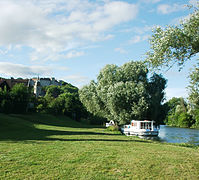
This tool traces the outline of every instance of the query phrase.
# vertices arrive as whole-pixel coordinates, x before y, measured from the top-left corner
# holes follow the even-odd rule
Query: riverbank
[[[197,146],[169,144],[140,139],[137,137],[127,137],[118,133],[110,132],[101,127],[96,127],[83,124],[73,121],[65,117],[56,117],[52,116],[35,114],[31,115],[6,115],[0,114],[0,179],[101,179],[175,179],[199,179],[198,171],[199,167],[199,149]]]

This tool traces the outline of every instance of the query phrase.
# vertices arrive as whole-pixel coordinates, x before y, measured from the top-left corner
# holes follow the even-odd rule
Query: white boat
[[[144,120],[142,121],[136,120],[132,120],[131,123],[132,124],[126,125],[125,124],[123,128],[121,128],[122,133],[128,136],[132,135],[141,136],[158,136],[159,132],[159,129],[155,127],[155,121]]]

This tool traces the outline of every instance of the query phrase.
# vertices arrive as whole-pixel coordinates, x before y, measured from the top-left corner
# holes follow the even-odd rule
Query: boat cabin
[[[154,125],[154,121],[144,120],[145,121],[140,121],[132,120],[131,122],[131,126],[137,129],[148,129],[152,130]]]
[[[145,120],[141,121],[137,120],[133,120],[132,119],[131,124],[128,125],[124,125],[123,129],[122,127],[121,129],[124,134],[129,135],[138,135],[149,136],[147,135],[152,136],[157,136],[159,132],[159,128],[158,130],[155,126],[155,122],[153,121]]]

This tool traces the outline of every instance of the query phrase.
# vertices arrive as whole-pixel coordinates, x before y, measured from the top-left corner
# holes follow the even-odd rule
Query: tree
[[[80,120],[81,117],[85,117],[84,113],[85,114],[86,114],[85,109],[79,99],[78,88],[70,84],[64,82],[61,87],[52,85],[52,86],[45,87],[46,95],[43,97],[38,97],[37,100],[36,111],[39,112],[48,113],[56,115],[60,115],[60,114],[69,116],[70,117],[76,120]]]
[[[63,82],[61,88],[62,91],[68,93],[78,93],[78,88],[68,83]]]
[[[11,90],[10,92],[10,96],[12,101],[13,107],[13,112],[16,113],[23,113],[27,111],[27,106],[29,102],[29,97],[30,97],[28,89],[24,84],[15,84]]]
[[[168,105],[167,106],[168,113],[165,122],[167,125],[181,127],[191,127],[195,122],[192,115],[189,110],[189,106],[186,101],[182,98],[173,98],[164,104]]]
[[[7,89],[2,90],[0,87],[0,112],[3,113],[11,113],[13,109],[13,105],[9,91],[7,91]]]
[[[83,87],[79,93],[81,102],[86,106],[87,110],[95,115],[103,117],[109,120],[113,120],[121,124],[127,123],[134,119],[143,119],[147,118],[147,112],[151,105],[149,101],[150,97],[149,86],[152,85],[147,77],[148,73],[148,70],[143,62],[132,62],[127,63],[120,67],[113,65],[106,65],[100,72],[97,78],[97,82],[91,81],[89,85]]]
[[[163,124],[163,120],[165,119],[167,113],[165,110],[165,105],[164,107],[163,102],[165,99],[165,94],[164,90],[166,87],[166,83],[167,83],[166,79],[164,79],[162,75],[154,74],[150,79],[148,87],[149,95],[150,96],[149,99],[150,105],[148,111],[148,117],[151,117],[149,118],[155,120],[159,123]]]
[[[156,68],[161,68],[165,67],[169,68],[176,64],[180,67],[178,68],[181,69],[186,61],[190,60],[191,58],[199,52],[199,4],[198,8],[194,9],[193,13],[187,18],[183,21],[181,21],[180,25],[172,26],[168,26],[165,28],[158,27],[154,29],[152,37],[150,38],[151,50],[147,54],[146,62],[148,63],[149,67]],[[198,64],[195,68],[190,75],[190,83],[189,87],[190,92],[189,96],[190,104],[191,104],[189,110],[183,110],[183,112],[177,112],[177,107],[169,110],[169,114],[166,120],[171,126],[172,124],[179,126],[186,126],[184,125],[190,126],[194,121],[199,122],[199,118],[197,121],[198,114],[199,102],[199,73]],[[186,118],[192,122],[188,123],[184,123]],[[178,105],[178,109],[183,108],[182,104]],[[191,119],[190,117],[191,116],[195,119]],[[173,119],[175,121],[173,124]]]
[[[61,88],[60,87],[55,85],[51,85],[51,86],[46,87],[46,95],[44,96],[50,96],[55,98],[59,96],[62,92]]]
[[[199,68],[195,67],[194,71],[193,69],[189,76],[190,80],[189,84],[190,83],[190,85],[188,87],[188,88],[190,92],[189,97],[190,102],[194,107],[195,108],[199,108]],[[198,65],[199,67],[199,64]]]
[[[177,63],[179,66],[181,68],[185,61],[189,60],[195,55],[199,52],[199,10],[198,8],[194,10],[194,11],[189,17],[180,23],[180,25],[174,26],[168,26],[165,28],[158,27],[153,31],[153,35],[150,39],[151,49],[147,54],[148,55],[146,60],[152,68],[153,67],[170,67],[174,64]]]

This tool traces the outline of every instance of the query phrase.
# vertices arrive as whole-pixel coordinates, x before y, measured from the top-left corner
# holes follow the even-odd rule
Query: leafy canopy
[[[152,104],[150,100],[154,93],[151,88],[157,88],[157,92],[161,91],[161,94],[165,87],[166,80],[162,83],[165,84],[158,89],[158,83],[154,82],[157,80],[161,82],[162,77],[158,75],[152,79],[151,84],[147,77],[148,71],[145,64],[141,62],[134,62],[132,61],[127,63],[120,67],[113,65],[106,65],[100,72],[97,78],[97,82],[91,81],[89,85],[83,87],[79,92],[81,101],[87,109],[87,110],[95,115],[107,118],[109,120],[113,120],[121,124],[127,123],[134,119],[144,119],[150,116],[149,109],[153,106],[160,106],[164,96],[160,95],[155,96],[158,103],[154,103]]]
[[[152,37],[150,39],[151,49],[147,54],[147,58],[146,60],[152,68],[163,67],[170,67],[174,64],[177,63],[180,68],[181,68],[185,61],[189,60],[195,55],[199,52],[199,9],[195,9],[193,13],[186,19],[179,24],[181,25],[172,26],[168,26],[165,28],[158,27],[154,29]]]

